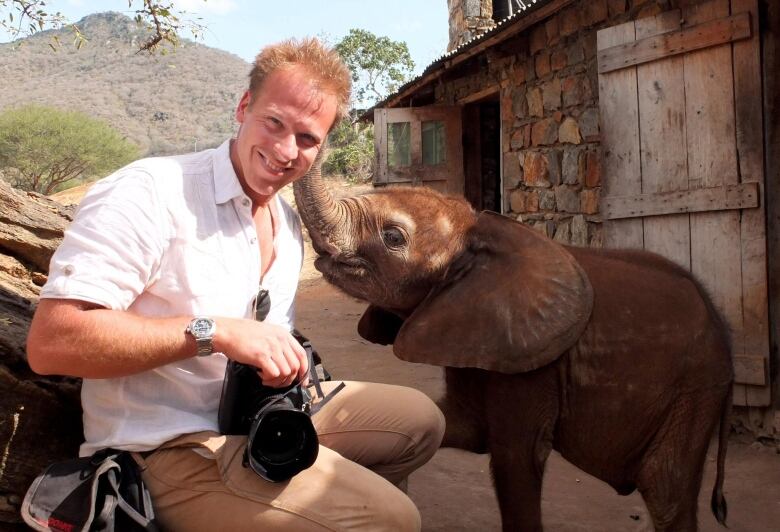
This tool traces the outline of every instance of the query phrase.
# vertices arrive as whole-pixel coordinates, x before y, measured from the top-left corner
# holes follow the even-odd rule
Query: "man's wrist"
[[[200,316],[192,319],[185,330],[189,334],[196,340],[196,356],[209,356],[214,352],[213,339],[217,329],[216,322],[211,318]]]

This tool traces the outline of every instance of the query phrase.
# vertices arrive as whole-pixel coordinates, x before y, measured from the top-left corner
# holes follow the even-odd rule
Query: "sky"
[[[353,28],[366,29],[377,35],[406,42],[415,65],[415,74],[421,73],[424,68],[445,53],[448,39],[448,24],[447,0],[172,0],[177,9],[185,10],[207,27],[200,43],[230,52],[248,61],[252,61],[257,52],[265,45],[290,37],[318,36],[325,37],[332,43],[336,43]],[[85,15],[106,11],[115,11],[134,16],[133,8],[128,8],[128,0],[48,0],[47,9],[52,12],[60,11],[70,22],[76,22]],[[133,0],[133,6],[141,6],[141,0]],[[181,36],[190,39],[189,33]],[[0,33],[0,40],[5,40]]]

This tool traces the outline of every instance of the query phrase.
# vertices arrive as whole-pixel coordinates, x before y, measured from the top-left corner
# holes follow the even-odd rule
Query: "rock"
[[[72,219],[73,210],[41,195],[16,190],[0,179],[0,331],[0,421],[0,445],[6,453],[0,466],[0,492],[7,504],[0,505],[0,529],[9,529],[20,522],[18,504],[33,479],[50,463],[76,456],[82,436],[80,398],[80,380],[61,377],[42,377],[33,373],[26,362],[25,343],[41,286],[45,281],[50,257],[61,241],[66,226]]]
[[[577,122],[572,117],[567,117],[560,126],[558,136],[561,143],[581,144],[582,140]]]
[[[543,106],[544,110],[554,111],[561,108],[561,82],[559,78],[554,78],[543,85],[542,89],[543,93]]]
[[[544,113],[542,91],[537,86],[527,91],[527,95],[526,95],[528,107],[528,114],[533,117],[542,117]]]
[[[580,210],[580,201],[579,192],[575,189],[566,185],[563,185],[555,187],[556,204],[559,212],[568,213],[578,213]]]
[[[7,183],[0,179],[0,253],[16,256],[22,262],[31,264],[40,271],[47,271],[50,258],[61,240],[68,223],[72,220],[73,210],[41,195],[33,193],[27,193],[14,189]]]
[[[547,118],[538,121],[533,124],[531,134],[531,142],[533,146],[546,145],[554,144],[558,139],[558,129],[559,127],[554,118]]]
[[[523,165],[524,171],[524,181],[528,186],[537,187],[549,187],[548,177],[549,173],[548,168],[548,161],[546,155],[539,152],[529,151],[525,153]]]

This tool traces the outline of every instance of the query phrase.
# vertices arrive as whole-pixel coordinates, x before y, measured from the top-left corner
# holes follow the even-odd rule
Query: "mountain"
[[[0,110],[28,103],[34,103],[82,111],[91,116],[103,119],[141,148],[142,153],[150,155],[188,152],[218,145],[235,131],[234,109],[248,83],[249,63],[232,54],[183,39],[176,49],[164,55],[137,51],[148,32],[132,19],[119,13],[108,12],[87,16],[76,24],[88,40],[79,50],[70,44],[73,37],[68,29],[46,31],[14,43],[0,44]],[[62,44],[55,51],[49,46],[56,35]]]

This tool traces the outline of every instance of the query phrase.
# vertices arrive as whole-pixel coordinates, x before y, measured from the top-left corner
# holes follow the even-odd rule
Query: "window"
[[[462,106],[423,106],[419,107],[374,108],[375,145],[377,165],[373,181],[378,186],[393,185],[427,186],[443,192],[462,195],[464,191],[464,177],[462,134]]]
[[[443,121],[437,120],[423,121],[421,126],[422,136],[422,148],[423,164],[427,166],[434,166],[446,162],[446,147],[445,126]]]
[[[393,167],[402,167],[411,165],[411,134],[409,122],[396,122],[387,124],[387,154],[388,166]]]

